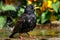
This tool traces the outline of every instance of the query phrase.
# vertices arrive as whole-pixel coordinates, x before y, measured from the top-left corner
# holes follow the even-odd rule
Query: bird
[[[13,38],[15,37],[13,36],[17,33],[22,33],[20,34],[25,33],[29,34],[28,33],[28,32],[33,30],[36,26],[36,16],[34,12],[34,5],[30,4],[31,5],[27,5],[25,9],[23,14],[20,14],[22,15],[18,17],[17,21],[13,30],[10,36],[8,37]]]

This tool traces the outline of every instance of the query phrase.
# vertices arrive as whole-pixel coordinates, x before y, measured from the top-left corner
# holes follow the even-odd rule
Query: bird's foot
[[[35,36],[30,35],[31,40],[32,39],[35,39],[37,37]]]
[[[26,39],[22,36],[19,36],[20,40],[24,40]]]

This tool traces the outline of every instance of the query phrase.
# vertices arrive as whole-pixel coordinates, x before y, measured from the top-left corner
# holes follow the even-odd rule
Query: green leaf
[[[57,13],[58,11],[59,2],[55,2],[57,3],[53,3],[52,6],[55,12]]]
[[[24,14],[24,9],[23,8],[20,8],[19,12],[18,10],[18,16],[20,16],[23,12]]]
[[[1,30],[6,22],[6,16],[0,16],[0,28]]]
[[[15,7],[12,5],[4,5],[6,6],[2,6],[2,10],[5,11],[12,10],[16,11]]]
[[[37,19],[37,25],[39,23],[40,19]]]
[[[60,20],[60,15],[57,15],[56,19],[59,20]]]
[[[46,22],[47,20],[46,16],[48,11],[44,12],[43,12],[41,16],[41,22],[42,24]]]
[[[1,1],[0,3],[0,11],[2,9],[2,5],[3,5]]]

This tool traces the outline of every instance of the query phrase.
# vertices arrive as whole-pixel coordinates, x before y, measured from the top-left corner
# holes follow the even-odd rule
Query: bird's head
[[[30,13],[34,13],[34,7],[31,3],[31,5],[26,6],[25,11],[25,13],[32,14]]]
[[[34,5],[31,4],[25,7],[28,9],[29,8],[33,10],[34,9]]]

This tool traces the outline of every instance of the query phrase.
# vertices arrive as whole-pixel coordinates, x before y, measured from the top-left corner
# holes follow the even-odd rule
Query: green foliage
[[[52,18],[49,18],[53,15],[51,14],[56,15],[56,17],[55,15],[56,19],[60,20],[60,13],[59,15],[60,11],[60,8],[59,8],[60,2],[58,0],[54,3],[53,1],[52,4],[49,6],[52,6],[51,9],[49,8],[46,9],[44,13],[44,10],[41,14],[40,12],[40,16],[37,12],[36,14],[37,18],[37,23],[44,24],[49,21],[51,22],[50,19]],[[50,1],[48,0],[44,0],[44,2]],[[38,6],[41,7],[43,6]],[[40,9],[40,8],[39,7],[39,9]],[[43,9],[44,9],[44,8],[43,7]],[[48,10],[48,11],[47,12],[47,10]],[[50,12],[50,10],[51,10],[51,11]],[[59,10],[59,13],[58,11]]]
[[[52,5],[53,9],[57,14],[59,7],[59,2],[54,3]]]
[[[2,7],[2,2],[0,2],[0,11]]]
[[[2,29],[6,22],[6,16],[0,16],[0,29]]]
[[[42,24],[46,23],[48,20],[50,20],[50,17],[53,16],[51,15],[53,13],[48,10],[50,8],[47,8],[48,9],[42,12],[41,13],[39,16],[37,10],[35,10],[36,18],[37,18],[37,23]],[[0,11],[8,11],[8,10],[13,10],[13,11],[16,11],[15,7],[13,5],[3,5],[2,2],[0,2]],[[56,12],[57,13],[56,19],[60,20],[60,14],[58,14],[58,9],[60,11],[60,9],[58,7],[60,3],[58,0],[56,3],[52,3],[52,7],[53,7],[54,12]],[[22,6],[20,7],[20,10],[19,9],[17,14],[18,14],[18,16],[21,16],[21,15],[24,12],[24,8],[21,7],[27,4],[26,3],[28,0],[26,2],[25,1],[23,2],[23,0],[20,0],[20,2],[22,2]],[[43,3],[42,3],[43,1],[41,1],[41,3],[39,3],[40,1],[35,2],[35,4],[37,7],[39,7],[39,10],[42,6]],[[44,2],[47,2],[48,0],[44,0]],[[3,17],[0,18],[1,21],[1,18],[3,19],[2,21],[4,21]],[[13,20],[15,22],[16,19],[13,19]],[[44,9],[44,8],[43,8]],[[6,21],[6,20],[5,20]],[[3,22],[2,23],[3,23]]]
[[[13,10],[16,11],[15,7],[12,5],[3,5],[2,8],[3,11]]]
[[[37,16],[37,23],[44,24],[49,20],[50,20],[51,14],[49,10],[46,10],[46,11]]]
[[[20,16],[24,11],[23,7],[22,9],[21,7],[20,10],[18,12],[18,16]]]
[[[57,19],[60,20],[60,15],[59,16],[58,14]]]
[[[46,18],[47,12],[43,12],[41,16],[41,22],[42,24],[46,22],[48,20]]]

